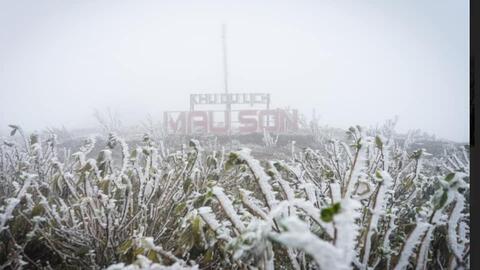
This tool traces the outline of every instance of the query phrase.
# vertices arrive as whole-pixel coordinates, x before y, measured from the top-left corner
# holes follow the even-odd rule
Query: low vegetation
[[[128,143],[114,133],[109,134],[97,155],[91,151],[99,145],[95,138],[87,138],[79,149],[61,149],[56,135],[25,134],[19,126],[11,126],[11,138],[1,142],[0,153],[0,269],[296,269],[469,269],[469,153],[467,147],[443,145],[443,154],[430,154],[424,149],[409,150],[413,141],[397,138],[390,122],[381,128],[375,130],[352,127],[346,133],[345,140],[316,134],[315,147],[297,148],[294,142],[289,144],[289,151],[280,159],[257,159],[249,148],[242,148],[226,151],[219,145],[203,148],[203,143],[193,139],[186,146],[175,149],[146,133],[139,143]],[[275,151],[278,137],[265,133],[265,151]]]

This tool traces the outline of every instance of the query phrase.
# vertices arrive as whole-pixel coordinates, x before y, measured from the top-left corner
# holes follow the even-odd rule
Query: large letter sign
[[[184,134],[187,132],[186,127],[186,116],[187,112],[165,112],[164,115],[164,121],[165,129],[166,127],[168,133],[179,134]],[[177,115],[176,119],[175,120],[175,115]]]
[[[242,133],[252,133],[257,131],[258,130],[257,111],[255,110],[244,110],[239,112],[238,116],[239,124],[240,124],[239,128],[239,132]]]
[[[205,111],[196,111],[194,112],[190,112],[188,117],[189,121],[189,130],[188,128],[189,134],[203,134],[208,133],[208,121],[207,112]]]
[[[216,126],[217,122],[215,121],[217,118],[218,114],[215,114],[218,112],[210,111],[209,112],[209,133],[218,134],[227,134],[230,128],[230,126],[228,122],[229,116],[228,118],[228,113],[227,111],[223,112],[219,112],[219,113],[224,114],[219,117],[220,118],[218,119],[222,121],[217,125]]]
[[[274,110],[241,110],[233,111],[228,118],[228,111],[201,111],[179,112],[164,112],[164,127],[168,134],[212,134],[223,135],[231,133],[239,133],[243,134],[248,133],[263,132],[264,129],[271,132],[281,133],[295,131],[298,129],[298,118],[296,110],[290,111],[278,109]]]

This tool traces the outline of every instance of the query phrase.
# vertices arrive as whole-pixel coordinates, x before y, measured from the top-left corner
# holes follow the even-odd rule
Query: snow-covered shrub
[[[404,269],[469,268],[469,154],[466,148],[447,147],[443,156],[432,156],[423,149],[407,151],[404,143],[397,140],[391,124],[377,130],[364,130],[359,126],[347,130],[348,140],[324,139],[314,148],[292,148],[291,160],[257,160],[248,149],[228,152],[204,149],[199,141],[194,140],[180,149],[166,149],[146,134],[138,145],[129,144],[112,132],[98,155],[93,156],[96,140],[90,138],[74,153],[59,150],[55,135],[44,138],[36,134],[27,137],[18,126],[12,126],[12,136],[21,136],[15,141],[4,141],[0,147],[0,266],[14,268],[29,267],[63,269],[204,269]]]

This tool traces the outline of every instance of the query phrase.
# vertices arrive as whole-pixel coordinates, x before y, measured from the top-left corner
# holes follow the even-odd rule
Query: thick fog
[[[221,25],[227,24],[228,78],[231,92],[271,92],[273,107],[296,107],[309,118],[314,108],[322,124],[343,128],[357,124],[371,126],[399,115],[398,130],[420,129],[441,138],[468,142],[469,122],[468,1],[267,1],[0,1],[0,129],[5,129],[7,124],[16,123],[29,130],[62,125],[68,128],[95,126],[94,110],[112,109],[127,124],[144,120],[148,114],[159,121],[164,110],[188,110],[189,93],[223,92]]]

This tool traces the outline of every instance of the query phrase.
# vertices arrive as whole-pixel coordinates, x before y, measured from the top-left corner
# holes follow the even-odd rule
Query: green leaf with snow
[[[321,211],[321,219],[326,222],[330,222],[334,220],[333,219],[334,215],[339,213],[341,208],[341,207],[340,203],[337,202],[330,206],[331,207],[323,208]]]
[[[383,143],[380,137],[378,135],[376,136],[375,137],[375,141],[376,147],[380,149],[381,151],[383,148]]]
[[[445,176],[445,181],[449,182],[455,177],[455,173],[450,173]]]

